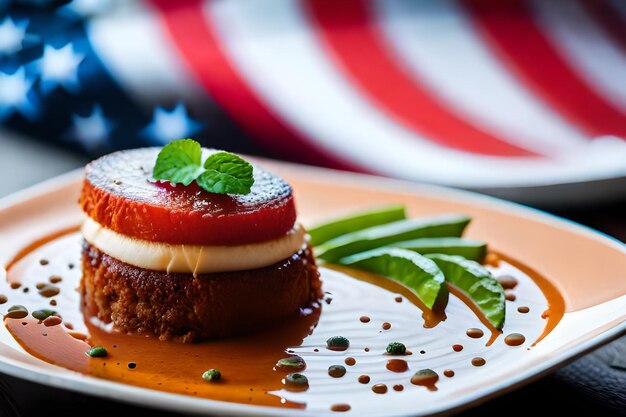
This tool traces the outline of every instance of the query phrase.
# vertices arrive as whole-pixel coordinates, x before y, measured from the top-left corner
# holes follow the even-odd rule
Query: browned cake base
[[[318,272],[310,248],[302,250],[283,261],[267,267],[251,270],[197,275],[152,271],[125,264],[84,242],[82,261],[83,277],[81,283],[82,304],[85,315],[96,316],[105,323],[113,322],[114,328],[129,333],[157,335],[161,340],[179,340],[185,342],[209,338],[216,338],[240,334],[262,326],[275,323],[278,319],[297,313],[300,309],[321,298],[321,285]]]

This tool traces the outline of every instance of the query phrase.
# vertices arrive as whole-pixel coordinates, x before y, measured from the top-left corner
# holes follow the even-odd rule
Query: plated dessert
[[[162,150],[154,148],[118,152],[103,157],[87,165],[80,203],[87,217],[81,228],[85,242],[83,250],[81,290],[85,313],[128,333],[153,334],[163,340],[176,339],[186,342],[209,338],[217,338],[245,332],[295,313],[321,297],[319,275],[302,227],[297,221],[292,189],[281,179],[259,167],[254,167],[237,156],[223,152],[205,151],[205,166],[218,161],[224,173],[214,169],[216,181],[211,192],[184,178],[178,184],[154,178],[153,169],[198,169],[202,155],[199,144],[187,140],[175,142]],[[196,163],[184,168],[180,160],[187,156],[185,146],[195,153]],[[229,173],[228,169],[241,171],[241,179]],[[177,149],[181,155],[168,155]],[[247,180],[247,186],[235,188]]]
[[[297,220],[293,190],[284,180],[230,153],[204,149],[189,139],[161,148],[138,149],[105,156],[87,165],[79,203],[86,216],[79,230],[48,237],[22,253],[7,267],[7,283],[1,284],[7,329],[24,350],[43,360],[97,378],[194,397],[255,405],[300,408],[316,414],[384,410],[397,398],[409,396],[412,402],[435,403],[512,362],[531,359],[536,344],[556,327],[564,313],[564,300],[550,281],[510,256],[491,249],[488,242],[462,237],[472,218],[464,214],[446,213],[430,216],[410,216],[403,204],[379,206],[371,203],[367,209],[304,227]]]

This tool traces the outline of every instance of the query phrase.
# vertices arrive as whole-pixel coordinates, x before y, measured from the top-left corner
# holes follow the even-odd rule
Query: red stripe
[[[295,161],[360,172],[372,172],[329,153],[318,147],[282,121],[267,108],[263,102],[237,72],[219,43],[219,39],[211,23],[204,15],[202,0],[180,0],[175,2],[167,0],[151,0],[152,4],[160,11],[163,24],[191,72],[198,81],[229,115],[245,130],[269,149],[282,156]]]
[[[447,147],[479,154],[503,156],[523,156],[534,155],[530,151],[517,147],[473,126],[454,114],[425,87],[400,68],[376,28],[374,18],[365,0],[312,0],[307,3],[311,19],[330,54],[353,81],[359,85],[379,107],[403,124],[436,142]]]
[[[531,13],[522,0],[517,0],[502,2],[492,2],[477,0],[464,0],[476,26],[503,61],[526,85],[571,121],[592,136],[611,134],[626,137],[626,117],[617,109],[583,81],[568,65],[564,59],[558,54],[532,19]]]
[[[618,11],[613,9],[607,0],[597,0],[589,1],[581,0],[580,2],[586,11],[602,29],[620,47],[622,51],[626,52],[626,23],[621,17]]]

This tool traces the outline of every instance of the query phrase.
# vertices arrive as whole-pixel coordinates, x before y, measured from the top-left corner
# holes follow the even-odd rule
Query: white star
[[[0,120],[10,115],[16,110],[28,117],[33,117],[36,112],[34,104],[29,97],[28,94],[35,80],[28,80],[23,67],[11,75],[0,72]]]
[[[95,105],[90,115],[85,117],[74,114],[72,116],[73,127],[70,132],[71,137],[78,141],[87,151],[92,152],[107,144],[109,135],[113,127],[112,123],[106,119],[101,106]]]
[[[161,107],[155,108],[153,115],[153,121],[143,129],[142,134],[152,140],[160,144],[165,144],[173,140],[188,137],[196,133],[201,129],[202,125],[189,117],[183,104],[179,103],[172,110],[168,111]]]
[[[63,6],[58,9],[60,13],[64,14],[68,14],[81,17],[87,17],[102,13],[108,9],[111,5],[111,0],[74,0]]]
[[[84,54],[75,54],[74,49],[72,44],[68,44],[58,50],[50,45],[45,46],[42,58],[38,62],[41,73],[41,89],[45,95],[58,85],[62,85],[68,91],[76,92],[79,87],[77,72],[78,67],[84,58]]]
[[[22,43],[26,35],[26,26],[28,25],[28,21],[21,22],[18,26],[11,17],[6,17],[0,24],[0,54],[7,55],[19,51],[22,47]]]

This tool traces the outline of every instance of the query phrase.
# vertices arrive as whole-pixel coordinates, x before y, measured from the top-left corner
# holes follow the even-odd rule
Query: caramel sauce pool
[[[335,266],[321,268],[324,289],[333,300],[332,304],[322,303],[303,310],[292,317],[249,336],[194,344],[163,342],[151,337],[118,333],[82,313],[77,289],[80,282],[80,235],[73,231],[43,239],[23,250],[7,267],[7,282],[0,283],[0,307],[3,314],[13,305],[23,305],[28,311],[28,317],[4,320],[6,327],[20,345],[33,356],[60,366],[96,377],[140,387],[204,398],[248,404],[318,410],[348,411],[353,404],[345,404],[351,392],[367,392],[384,400],[388,385],[401,395],[425,388],[410,383],[414,370],[429,368],[448,377],[451,372],[444,372],[452,363],[456,371],[480,373],[505,351],[523,354],[529,350],[508,347],[501,332],[490,327],[466,298],[453,287],[445,314],[434,314],[426,309],[416,296],[401,284],[375,275]],[[519,334],[513,342],[530,347],[553,329],[564,314],[564,301],[548,281],[521,264],[499,254],[499,266],[487,266],[497,278],[502,275],[511,284],[519,301],[507,301],[507,319],[504,330],[508,335]],[[302,372],[309,379],[309,389],[304,392],[288,392],[281,382],[290,370],[274,369],[278,360],[295,354],[302,357],[308,365]],[[406,356],[400,361],[385,355],[385,347],[392,341],[402,341],[409,350],[426,354]],[[327,338],[339,335],[347,337],[351,343],[347,352],[325,350]],[[344,362],[351,368],[345,376],[337,379],[328,375],[328,366]],[[44,309],[54,310],[62,319],[37,320],[30,313]],[[223,378],[218,382],[205,382],[201,373],[212,368],[220,370]],[[104,346],[109,354],[103,358],[92,358],[84,353],[92,346]],[[467,338],[466,329],[477,329],[491,336],[477,339]],[[486,365],[477,367],[471,363],[473,357],[487,358]],[[319,393],[338,396],[321,404]],[[537,314],[517,312],[518,307],[523,307]],[[543,318],[539,316],[544,310],[550,312]]]

